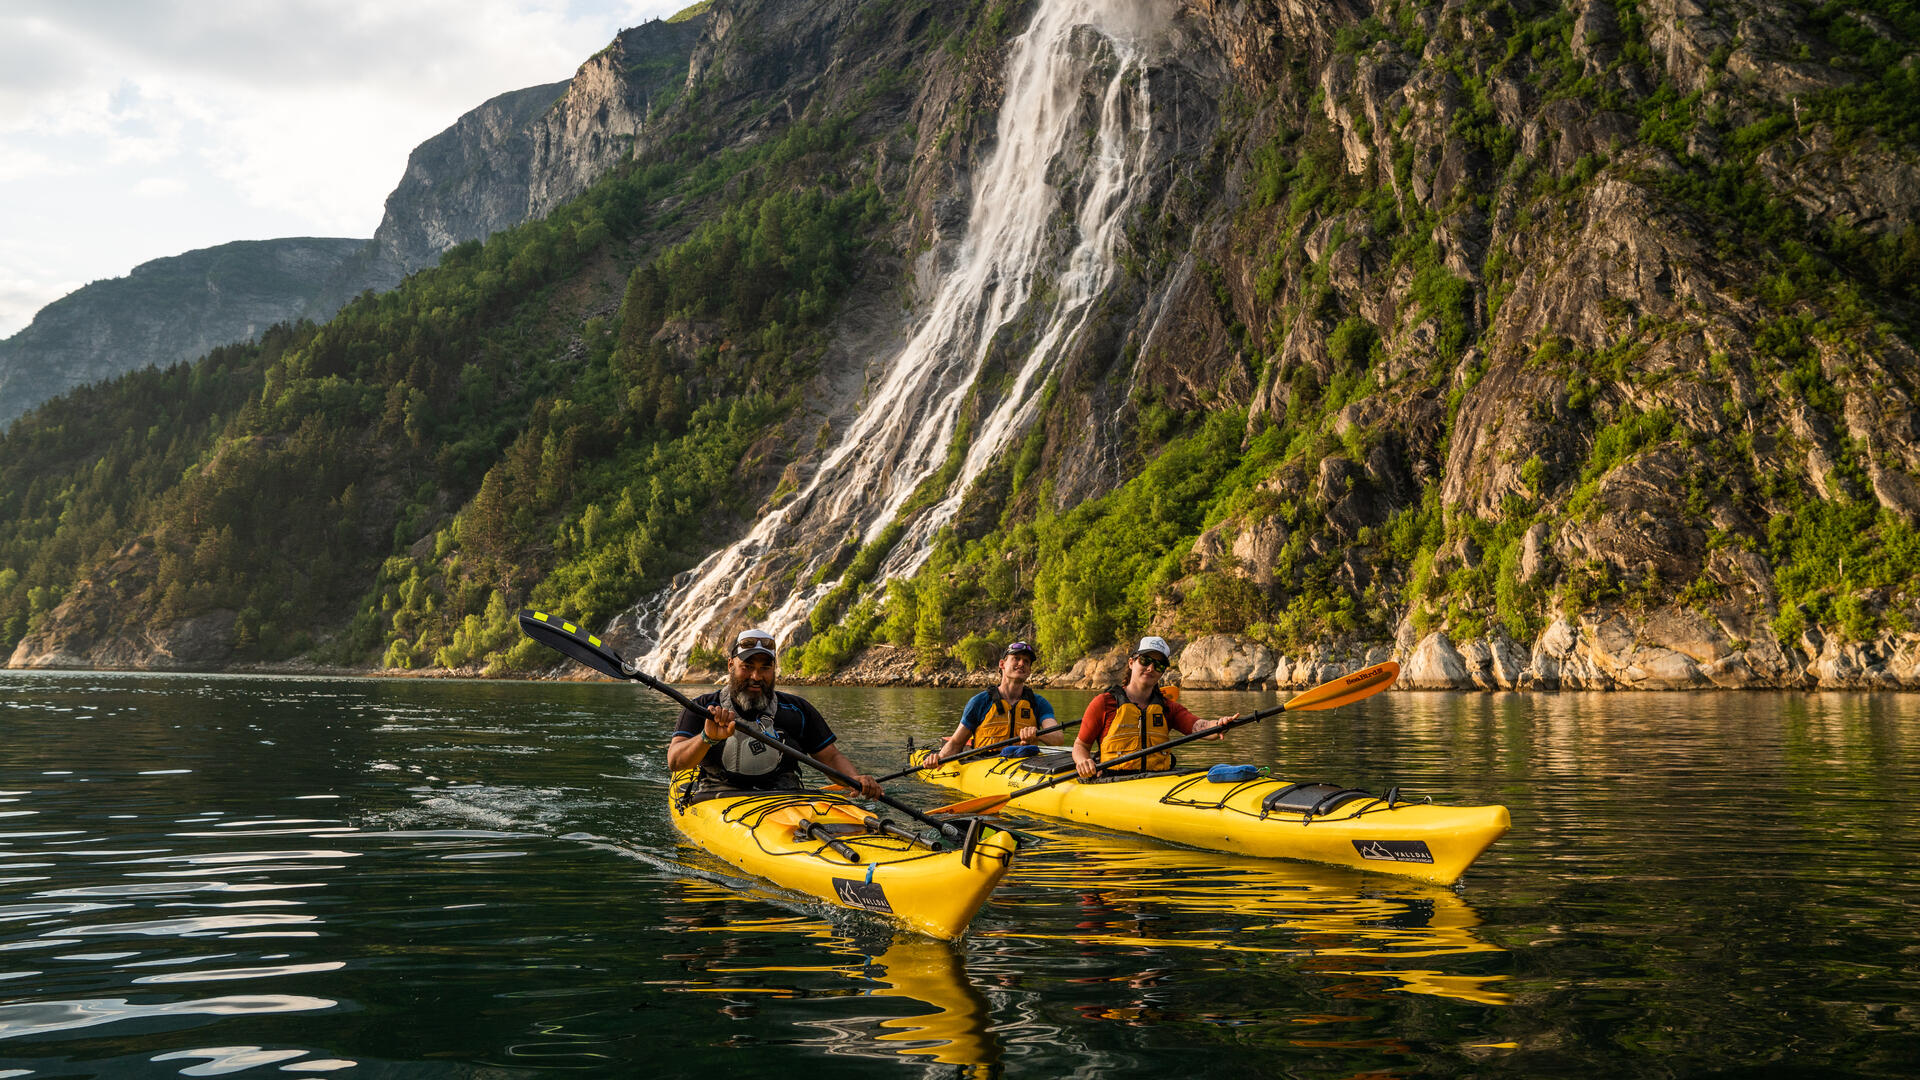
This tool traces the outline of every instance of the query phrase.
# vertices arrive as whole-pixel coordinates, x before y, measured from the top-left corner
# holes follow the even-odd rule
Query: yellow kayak
[[[1451,807],[1320,784],[1299,784],[1263,777],[1229,783],[1210,782],[1206,770],[1175,770],[1136,777],[1067,782],[1028,794],[1007,805],[1006,810],[1062,819],[1215,851],[1343,865],[1448,885],[1457,881],[1469,865],[1511,826],[1507,808],[1497,805]],[[1004,795],[1072,769],[1071,754],[1061,750],[1024,758],[985,757],[948,763],[920,772],[920,778],[976,796]]]
[[[676,773],[669,800],[673,822],[693,843],[748,874],[831,904],[883,916],[933,938],[956,941],[1012,865],[1015,837],[1001,830],[985,829],[968,851],[954,845],[937,850],[908,830],[887,830],[873,814],[850,799],[822,792],[788,791],[688,796],[694,772]]]

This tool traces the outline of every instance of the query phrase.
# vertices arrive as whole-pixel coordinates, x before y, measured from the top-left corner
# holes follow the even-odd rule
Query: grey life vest
[[[786,760],[785,756],[755,737],[737,729],[720,747],[720,765],[726,772],[747,778],[764,776],[775,772]],[[732,709],[740,719],[758,726],[778,740],[780,733],[774,725],[774,712],[778,704],[778,695],[770,693],[768,702],[757,712],[749,712],[732,701],[730,689],[723,686],[717,706]]]

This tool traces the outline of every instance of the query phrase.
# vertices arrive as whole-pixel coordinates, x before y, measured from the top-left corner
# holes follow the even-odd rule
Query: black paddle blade
[[[623,680],[631,677],[618,654],[583,628],[560,617],[533,610],[522,610],[518,617],[521,629],[530,638],[610,677]]]

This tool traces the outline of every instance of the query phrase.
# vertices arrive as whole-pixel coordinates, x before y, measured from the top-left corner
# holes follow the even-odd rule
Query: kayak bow
[[[983,834],[958,848],[931,845],[908,830],[883,821],[851,799],[814,791],[731,792],[688,796],[694,772],[676,773],[669,805],[674,823],[693,843],[748,874],[833,905],[885,917],[934,938],[957,941],[1012,864],[1016,838],[1007,832],[976,823]]]

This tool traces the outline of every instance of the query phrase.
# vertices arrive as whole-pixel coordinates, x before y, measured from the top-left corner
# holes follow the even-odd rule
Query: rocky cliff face
[[[43,308],[28,327],[0,343],[0,427],[42,402],[74,388],[152,365],[162,367],[195,359],[217,345],[252,339],[274,323],[303,318],[325,319],[335,309],[315,307],[315,286],[346,267],[366,244],[363,240],[295,238],[279,240],[238,242],[144,263],[124,278],[93,283]]]
[[[690,78],[689,56],[707,27],[704,14],[675,23],[657,21],[621,32],[607,48],[583,64],[557,101],[529,129],[528,199],[525,217],[543,217],[555,207],[585,190],[593,181],[630,154],[655,111],[675,99]]]
[[[656,102],[668,101],[686,81],[688,56],[707,23],[702,15],[676,24],[658,20],[621,32],[608,47],[584,63],[571,80],[502,94],[462,116],[452,127],[422,144],[410,155],[405,174],[389,198],[374,239],[372,263],[388,288],[406,274],[434,263],[451,247],[541,216],[576,195],[630,152]]]
[[[1285,422],[1315,408],[1311,395],[1359,367],[1366,386],[1323,429],[1346,443],[1269,482],[1275,495],[1317,507],[1314,544],[1347,557],[1322,560],[1350,596],[1399,596],[1382,609],[1411,687],[1576,689],[1920,686],[1915,597],[1903,568],[1848,574],[1840,534],[1855,529],[1858,560],[1903,546],[1916,517],[1914,290],[1887,279],[1861,251],[1914,245],[1913,150],[1841,119],[1869,81],[1799,8],[1782,4],[1622,6],[1585,0],[1572,5],[1561,45],[1528,21],[1557,18],[1546,5],[1429,6],[1365,41],[1369,7],[1191,3],[1251,92],[1275,103],[1246,130],[1301,140],[1335,175],[1383,186],[1393,198],[1349,200],[1244,202],[1208,256],[1223,266],[1224,304],[1248,327],[1268,326],[1278,351],[1253,399],[1253,412]],[[1387,655],[1362,641],[1283,647],[1237,635],[1198,637],[1181,663],[1196,685],[1305,685],[1338,665]],[[1192,567],[1247,579],[1278,600],[1290,591],[1269,572],[1289,534],[1284,514],[1234,515],[1194,543]],[[1410,565],[1388,556],[1379,534],[1419,516],[1423,492],[1437,498],[1436,543]],[[1429,228],[1437,268],[1406,259],[1393,231],[1411,218]],[[1266,296],[1261,274],[1277,260],[1302,270]],[[1862,40],[1885,39],[1892,27],[1859,12]],[[1299,228],[1293,254],[1267,237]]]
[[[1113,625],[1174,638],[1189,685],[1295,686],[1394,655],[1416,688],[1669,688],[1917,685],[1920,648],[1920,359],[1911,347],[1920,267],[1920,161],[1914,153],[1912,18],[1895,5],[1809,8],[1764,0],[1708,8],[1681,0],[1392,4],[1186,0],[1166,5],[1173,48],[1140,77],[1150,90],[1133,210],[1097,303],[1050,349],[1030,424],[1011,429],[943,529],[913,532],[932,500],[903,503],[899,550],[856,561],[874,524],[779,533],[725,601],[735,622],[761,617],[852,563],[922,579],[941,633],[1026,633],[1049,612],[1034,577],[1083,538],[1033,533],[1118,494],[1211,417],[1228,417],[1247,465],[1198,496],[1213,508],[1197,523],[1140,499],[1155,528],[1107,519],[1098,526],[1159,559],[1138,620]],[[807,118],[848,145],[821,158],[872,183],[897,214],[872,246],[795,415],[746,454],[733,478],[771,513],[828,459],[835,433],[877,402],[878,366],[933,306],[942,275],[960,262],[1008,91],[1008,40],[1054,0],[975,4],[717,0],[705,21],[673,38],[624,33],[537,116],[538,95],[500,102],[423,174],[473,176],[467,186],[420,182],[390,206],[390,250],[421,260],[512,215],[548,209],[620,157],[769,146]],[[1063,194],[1034,276],[1044,297],[1065,281],[1107,60],[1062,92],[1087,130],[1033,167]],[[1043,325],[1040,302],[993,334],[977,379],[960,390],[956,468],[1007,399]],[[680,319],[653,340],[683,369],[740,345]],[[1070,681],[1099,685],[1114,669],[1110,627],[1048,663]],[[871,643],[849,619],[812,619],[788,644],[836,633]],[[979,566],[1010,570],[993,606],[980,599]],[[529,154],[523,173],[471,148],[483,145]],[[876,643],[872,668],[897,679],[900,654]],[[1000,545],[964,567],[950,553],[967,544]]]
[[[80,583],[52,614],[42,632],[18,644],[5,666],[17,669],[201,670],[219,666],[230,656],[236,612],[220,609],[154,627],[128,621],[127,616],[151,586],[158,555],[153,538],[143,537],[120,548],[102,565],[99,572]]]
[[[1352,665],[1398,656],[1417,687],[1646,689],[1920,685],[1920,570],[1907,555],[1920,509],[1913,403],[1920,376],[1909,333],[1916,306],[1915,155],[1893,132],[1857,118],[1884,108],[1875,80],[1903,80],[1899,27],[1865,10],[1834,19],[1790,5],[1441,4],[1408,6],[1187,0],[1178,27],[1188,47],[1160,73],[1154,118],[1178,149],[1146,164],[1165,181],[1135,227],[1134,265],[1061,356],[1039,457],[1056,513],[1110,492],[1140,467],[1135,432],[1150,407],[1191,413],[1245,407],[1249,436],[1279,429],[1294,445],[1239,509],[1198,535],[1147,628],[1195,644],[1182,662],[1196,685],[1306,685]],[[1000,105],[990,77],[925,83],[906,243],[924,274],[963,231],[968,183],[991,144],[935,151],[925,132],[988,132],[978,116]],[[959,540],[988,535],[1013,493],[985,477],[959,520]],[[1232,592],[1254,633],[1206,634],[1193,613],[1206,593]],[[1061,678],[1090,686],[1107,677],[1111,657],[1091,656]],[[985,376],[966,415],[976,422],[994,407],[996,387]],[[765,14],[743,3],[716,17],[717,33]],[[1892,58],[1892,77],[1863,67],[1862,52]],[[729,70],[716,43],[694,70]],[[1048,167],[1070,185],[1074,163],[1057,157]]]
[[[389,289],[408,273],[436,262],[444,251],[462,241],[481,238],[527,219],[530,163],[535,146],[532,129],[566,91],[567,83],[552,83],[501,94],[461,116],[452,126],[413,149],[400,182],[388,197],[382,221],[353,281],[341,281],[342,288],[361,283],[377,290]]]

